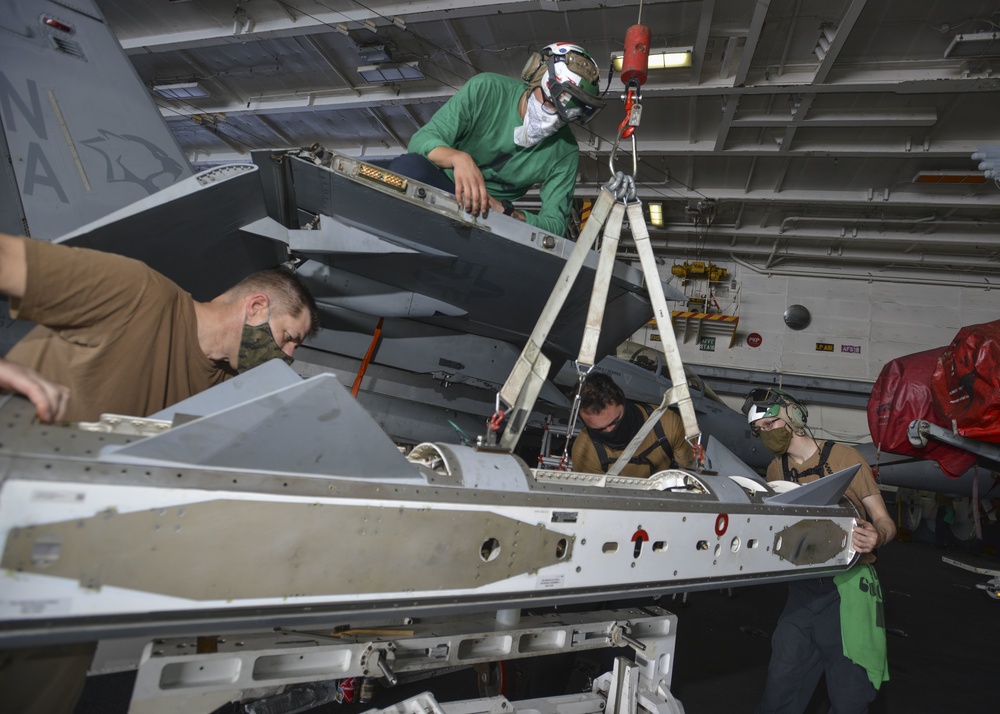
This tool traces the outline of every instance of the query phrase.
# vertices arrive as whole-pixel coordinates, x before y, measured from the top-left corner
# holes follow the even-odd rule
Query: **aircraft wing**
[[[427,324],[524,345],[573,247],[573,242],[500,214],[478,219],[460,210],[450,194],[348,157],[330,153],[320,164],[291,152],[275,160],[274,153],[257,153],[253,158],[262,168],[271,217],[289,227],[289,250],[318,264],[306,269],[319,302],[378,316],[406,315]],[[652,312],[639,271],[620,262],[615,266],[598,354],[606,355],[649,320]],[[597,252],[592,252],[545,346],[558,358],[571,359],[577,356],[597,264]],[[684,296],[669,284],[665,288],[668,299],[679,300]],[[347,292],[362,290],[365,300]]]

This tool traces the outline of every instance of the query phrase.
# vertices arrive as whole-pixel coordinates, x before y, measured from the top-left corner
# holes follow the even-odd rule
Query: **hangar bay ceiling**
[[[100,6],[193,164],[247,160],[249,150],[321,145],[359,158],[385,157],[403,152],[411,135],[473,74],[488,71],[516,76],[530,52],[558,39],[581,43],[603,64],[622,50],[626,29],[638,21],[652,28],[652,48],[691,49],[691,66],[651,72],[642,92],[642,120],[637,133],[639,198],[663,206],[663,227],[651,229],[655,245],[666,260],[729,260],[757,272],[980,286],[1000,283],[1000,188],[980,171],[972,153],[1000,145],[1000,78],[1000,4],[995,0],[645,0],[427,0],[416,2],[370,0],[99,0]],[[610,175],[609,158],[624,111],[618,77],[609,82],[608,107],[586,128],[574,128],[582,151],[577,199],[592,198]],[[630,144],[620,149],[615,167],[631,170]]]

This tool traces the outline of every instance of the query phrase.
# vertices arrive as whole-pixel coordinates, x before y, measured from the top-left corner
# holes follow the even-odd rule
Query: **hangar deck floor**
[[[995,547],[990,555],[968,553],[958,548],[943,549],[924,542],[899,540],[882,549],[878,570],[885,594],[891,681],[885,683],[871,710],[871,714],[918,714],[936,712],[985,714],[997,711],[1000,694],[995,681],[995,649],[1000,639],[1000,605],[974,586],[986,578],[942,562],[942,555],[994,569],[1000,568]],[[769,635],[784,603],[784,584],[743,587],[732,592],[714,591],[691,593],[685,602],[676,597],[659,603],[678,615],[675,670],[672,689],[689,714],[714,714],[718,712],[751,712],[760,694],[770,650]],[[615,652],[608,651],[602,661],[583,662],[554,657],[523,661],[507,672],[513,683],[512,699],[561,694],[583,688],[588,670],[607,666]],[[388,705],[429,688],[442,701],[478,697],[475,676],[470,669],[388,690],[380,689],[369,705],[328,704],[313,710],[318,714],[349,714]],[[133,677],[128,673],[91,677],[75,714],[113,714],[126,711]],[[822,683],[807,714],[826,714],[828,708]],[[999,535],[990,532],[987,543],[996,543]]]

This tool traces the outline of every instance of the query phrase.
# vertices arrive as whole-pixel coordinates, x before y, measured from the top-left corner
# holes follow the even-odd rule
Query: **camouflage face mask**
[[[781,455],[787,452],[791,441],[792,434],[783,424],[782,427],[760,432],[760,437],[765,447],[777,455]]]
[[[274,338],[269,324],[270,314],[268,310],[268,319],[260,325],[252,326],[245,324],[242,329],[241,340],[238,356],[237,372],[241,374],[272,359],[280,359],[291,365],[295,359],[282,351]]]

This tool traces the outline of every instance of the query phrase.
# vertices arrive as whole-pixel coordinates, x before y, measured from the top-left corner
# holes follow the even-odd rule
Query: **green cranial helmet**
[[[748,423],[752,425],[756,420],[781,416],[788,421],[793,428],[801,428],[805,423],[807,412],[804,406],[795,398],[786,392],[773,388],[755,388],[748,394],[742,408],[742,412],[747,416]]]

